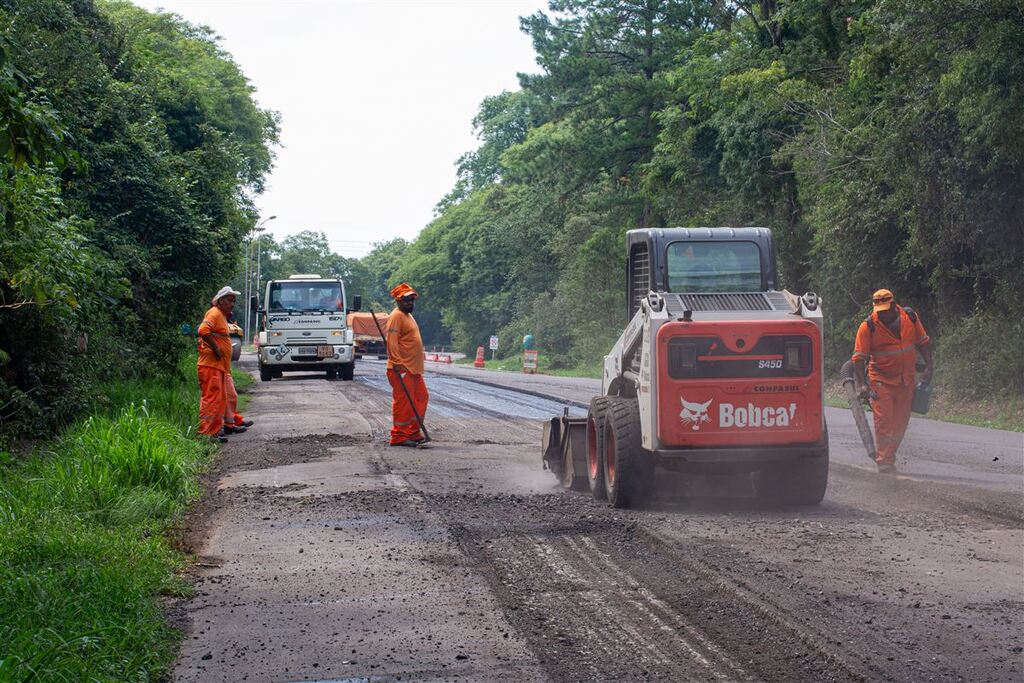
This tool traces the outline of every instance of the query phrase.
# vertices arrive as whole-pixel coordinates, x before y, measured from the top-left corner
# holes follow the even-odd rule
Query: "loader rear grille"
[[[697,311],[757,311],[790,310],[781,296],[779,302],[770,297],[768,293],[758,292],[745,293],[664,294],[670,317],[681,316],[684,310]],[[780,302],[785,308],[779,308]]]

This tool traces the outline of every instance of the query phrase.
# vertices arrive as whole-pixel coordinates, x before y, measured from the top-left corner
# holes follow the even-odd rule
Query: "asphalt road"
[[[187,522],[183,543],[196,554],[194,598],[171,606],[186,633],[173,678],[180,681],[298,681],[943,680],[1020,681],[1024,624],[1022,435],[915,420],[902,452],[900,477],[878,476],[859,452],[856,431],[840,410],[828,413],[834,462],[826,500],[815,508],[770,508],[733,496],[694,500],[678,496],[671,480],[646,508],[614,511],[584,494],[562,491],[540,466],[540,421],[567,401],[587,402],[593,382],[436,367],[429,377],[432,449],[387,448],[389,397],[381,363],[362,362],[353,383],[306,375],[256,385],[248,415],[258,424],[225,446],[207,480],[207,492]],[[513,384],[517,392],[478,383]]]

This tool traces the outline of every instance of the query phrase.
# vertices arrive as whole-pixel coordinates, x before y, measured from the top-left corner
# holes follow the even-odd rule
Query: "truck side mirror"
[[[353,300],[352,311],[360,311],[362,302],[361,295],[357,294],[353,296]]]
[[[254,318],[258,311],[258,298],[255,294],[250,297],[250,312]]]

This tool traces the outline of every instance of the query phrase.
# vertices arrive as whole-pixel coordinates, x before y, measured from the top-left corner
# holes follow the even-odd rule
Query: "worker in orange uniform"
[[[232,350],[229,332],[228,318],[240,293],[228,287],[224,287],[212,298],[212,306],[206,313],[198,329],[199,345],[198,373],[201,395],[199,412],[200,424],[199,433],[213,441],[226,442],[224,427],[227,408],[227,387],[225,377],[230,375]]]
[[[917,350],[921,353],[926,365],[921,380],[923,384],[930,384],[933,373],[933,356],[929,338],[918,316],[913,310],[898,306],[890,289],[880,289],[873,294],[873,313],[859,326],[852,358],[856,371],[859,396],[871,399],[877,446],[877,466],[879,472],[891,473],[896,471],[895,455],[908,426],[915,389]]]
[[[393,398],[392,402],[393,424],[390,441],[391,446],[404,446],[417,447],[425,441],[416,416],[425,417],[429,395],[423,378],[424,368],[424,349],[418,325],[412,315],[418,294],[409,284],[401,283],[390,291],[397,305],[386,320],[385,331],[388,358],[387,365],[387,376],[392,389]]]

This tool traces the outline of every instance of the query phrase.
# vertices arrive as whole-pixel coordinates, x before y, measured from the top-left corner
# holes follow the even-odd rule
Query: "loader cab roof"
[[[711,293],[768,292],[777,288],[777,275],[771,229],[760,227],[732,228],[662,228],[631,230],[626,233],[627,263],[627,315],[631,318],[648,292]]]

